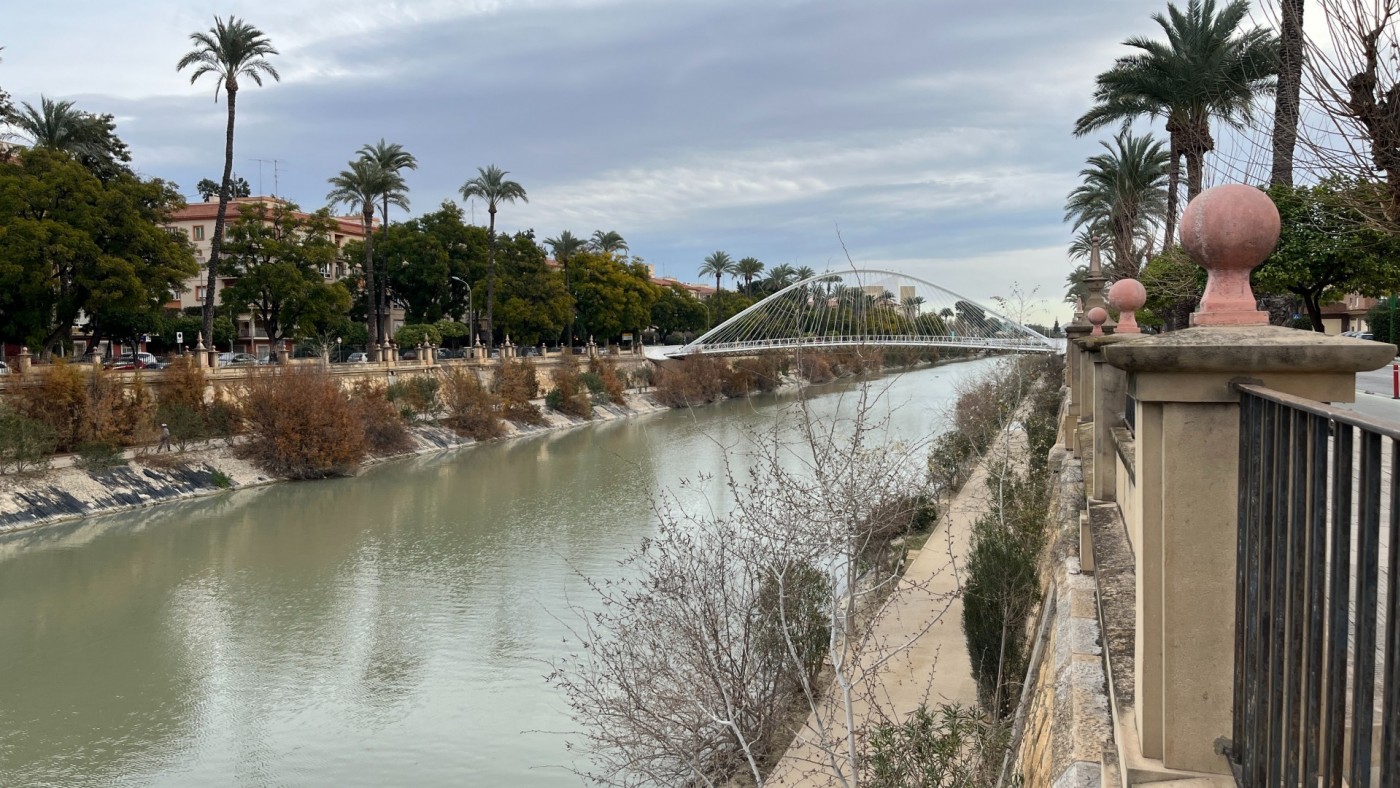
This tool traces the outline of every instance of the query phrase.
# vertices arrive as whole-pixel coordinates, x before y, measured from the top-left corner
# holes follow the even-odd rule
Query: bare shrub
[[[238,447],[240,454],[271,474],[292,479],[318,478],[350,474],[366,456],[365,427],[345,392],[326,372],[312,366],[252,375],[242,387],[241,417],[247,428],[248,439]]]
[[[560,363],[554,374],[554,387],[546,397],[546,404],[555,411],[577,418],[592,419],[592,404],[589,393],[582,380],[578,362],[571,354],[565,353],[560,358]]]
[[[481,385],[473,371],[458,367],[451,367],[444,373],[441,393],[445,412],[444,423],[459,434],[480,441],[496,438],[504,434],[504,426],[498,413],[499,399]]]
[[[89,390],[87,376],[77,365],[59,359],[50,368],[38,386],[19,388],[14,395],[14,404],[19,411],[49,426],[54,432],[56,450],[62,452],[71,451],[88,439]]]
[[[590,370],[598,376],[602,387],[602,391],[608,401],[616,405],[625,405],[625,387],[618,373],[616,361],[610,357],[598,358],[590,364]]]
[[[764,392],[776,389],[780,381],[781,375],[776,357],[769,355],[755,357],[736,358],[730,365],[730,369],[723,379],[723,391],[725,396],[732,397],[746,396],[755,392]]]
[[[805,352],[799,352],[797,358],[798,374],[811,384],[821,384],[833,380],[836,376],[831,364],[825,355],[819,353]]]
[[[374,456],[385,456],[404,453],[413,449],[413,442],[406,425],[388,398],[386,385],[378,381],[361,379],[353,384],[348,395],[357,418],[364,427],[367,451]]]
[[[539,386],[537,370],[532,362],[527,359],[512,361],[504,361],[497,373],[495,381],[495,390],[500,399],[504,418],[514,422],[535,425],[542,424],[544,420],[541,409],[532,400],[538,396]]]
[[[197,365],[195,356],[177,356],[162,374],[162,385],[159,395],[160,404],[179,404],[198,412],[204,411],[207,405],[206,395],[207,381],[205,370]]]
[[[688,407],[715,402],[723,396],[723,386],[729,370],[728,365],[720,358],[694,353],[681,360],[664,365],[657,370],[655,377],[655,397],[662,404],[671,407]]]

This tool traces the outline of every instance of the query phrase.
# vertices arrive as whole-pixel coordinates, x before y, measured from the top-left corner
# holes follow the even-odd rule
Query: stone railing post
[[[1159,760],[1164,769],[1226,774],[1229,766],[1213,747],[1217,738],[1231,735],[1233,682],[1239,431],[1239,403],[1230,382],[1246,378],[1286,393],[1331,402],[1355,400],[1355,372],[1380,367],[1393,358],[1395,346],[1266,325],[1267,314],[1257,311],[1248,284],[1249,271],[1271,253],[1280,228],[1278,212],[1262,191],[1241,185],[1224,185],[1205,191],[1188,205],[1181,222],[1182,246],[1210,273],[1206,293],[1189,329],[1102,346],[1105,361],[1128,374],[1128,390],[1136,400],[1136,489],[1133,501],[1141,520],[1135,552],[1137,585],[1133,717],[1142,757]]]
[[[23,375],[28,373],[32,366],[32,354],[27,346],[22,346],[20,352],[16,358],[16,373]],[[99,367],[101,363],[100,356],[94,356],[97,360]]]

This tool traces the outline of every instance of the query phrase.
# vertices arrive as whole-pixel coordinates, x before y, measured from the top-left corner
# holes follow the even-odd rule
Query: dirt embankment
[[[69,457],[60,459],[49,469],[38,473],[0,477],[0,534],[61,521],[172,502],[281,481],[236,456],[234,449],[221,440],[176,454],[139,453],[108,469],[90,471],[74,465]],[[595,404],[593,421],[575,419],[546,409],[544,425],[528,426],[507,422],[504,440],[548,430],[564,429],[664,410],[647,395],[628,392],[626,406]],[[434,424],[422,424],[410,428],[415,448],[401,455],[372,458],[371,463],[402,457],[457,449],[476,443]]]

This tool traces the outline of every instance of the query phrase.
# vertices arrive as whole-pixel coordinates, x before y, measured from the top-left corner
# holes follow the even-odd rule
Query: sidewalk
[[[851,712],[857,731],[885,720],[902,721],[921,705],[959,704],[976,707],[977,696],[963,632],[961,592],[973,523],[987,510],[986,463],[980,464],[953,500],[927,543],[912,561],[895,591],[872,623],[872,647],[860,656]],[[812,714],[764,785],[794,788],[819,788],[844,784],[834,775],[828,753],[835,751],[837,761],[845,770],[848,759],[842,755],[848,730],[839,687],[833,684],[818,713]],[[1018,431],[1009,434],[1009,446],[1003,446],[1012,456],[1025,455],[1025,433]]]

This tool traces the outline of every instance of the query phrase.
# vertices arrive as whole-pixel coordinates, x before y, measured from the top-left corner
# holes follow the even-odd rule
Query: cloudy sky
[[[659,273],[694,281],[703,257],[714,250],[820,270],[857,265],[907,271],[979,300],[1021,292],[1046,306],[1058,301],[1068,269],[1062,201],[1097,142],[1070,136],[1071,121],[1088,107],[1093,77],[1110,64],[1128,35],[1155,33],[1149,15],[1166,7],[1160,0],[842,0],[422,0],[370,3],[247,0],[208,6],[183,0],[65,0],[10,8],[0,29],[0,84],[17,99],[37,104],[40,95],[73,100],[85,111],[114,114],[141,174],[174,180],[190,194],[197,180],[221,173],[225,108],[208,77],[193,85],[173,68],[193,31],[209,28],[214,14],[238,14],[263,30],[280,50],[281,81],[240,91],[234,168],[259,191],[272,194],[275,158],[279,194],[312,209],[323,204],[328,180],[366,143],[385,138],[414,152],[422,167],[408,176],[415,211],[431,211],[486,164],[498,164],[529,191],[530,204],[503,207],[497,222],[505,230],[533,228],[540,237],[616,229]],[[1041,308],[1032,319],[1067,317]]]

